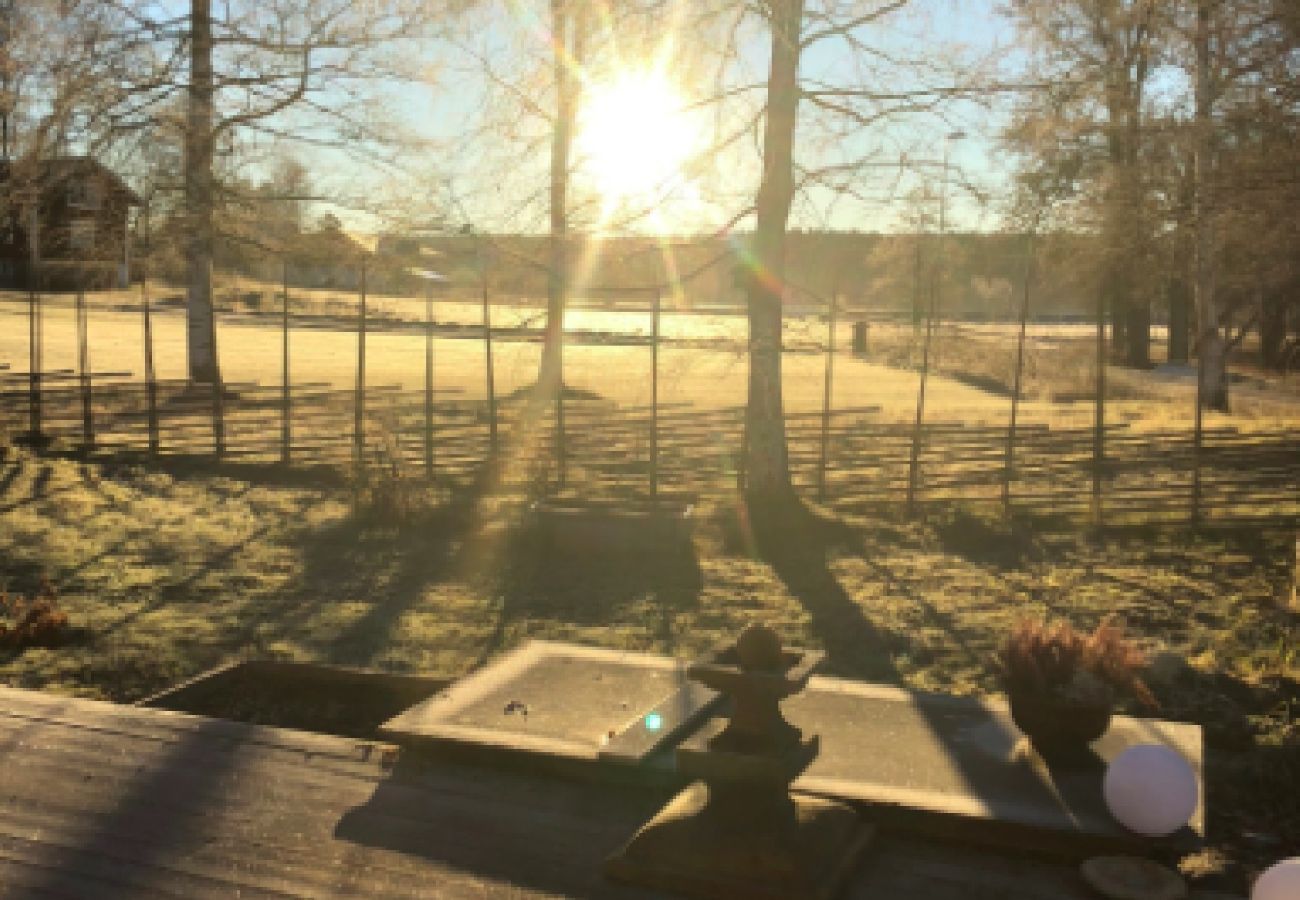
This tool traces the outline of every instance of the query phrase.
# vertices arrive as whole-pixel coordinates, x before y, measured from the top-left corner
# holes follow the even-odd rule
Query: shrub
[[[427,504],[427,486],[409,470],[400,442],[400,423],[394,418],[378,418],[372,425],[366,456],[362,460],[361,468],[353,473],[353,485],[356,511],[372,521],[395,525],[411,522]]]
[[[0,591],[0,609],[10,618],[10,622],[0,622],[0,646],[16,649],[32,646],[56,646],[66,642],[71,631],[67,614],[59,608],[56,591],[48,581],[43,579],[37,591],[31,598]]]
[[[1060,621],[1050,625],[1043,621],[1027,620],[1018,622],[999,653],[998,664],[1007,691],[1053,695],[1079,700],[1095,699],[1116,691],[1129,692],[1143,705],[1153,708],[1158,704],[1139,674],[1148,662],[1143,652],[1125,638],[1122,627],[1108,617],[1091,635],[1077,632],[1069,622]]]

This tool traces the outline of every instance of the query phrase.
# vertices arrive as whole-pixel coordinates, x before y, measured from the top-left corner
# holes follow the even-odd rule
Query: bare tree
[[[1064,195],[1083,194],[1087,202],[1074,207],[1084,217],[1075,226],[1095,227],[1103,240],[1104,288],[1115,340],[1128,364],[1140,368],[1149,365],[1152,284],[1145,279],[1158,223],[1150,214],[1150,187],[1144,177],[1148,143],[1148,86],[1170,37],[1165,6],[1153,0],[1014,0],[1010,8],[1034,56],[1032,64],[1046,89],[1027,94],[1007,138],[1025,156],[1027,167],[1039,169],[1040,178]]]
[[[786,291],[786,232],[797,200],[816,205],[817,194],[831,202],[862,197],[869,171],[916,148],[912,145],[926,130],[892,128],[902,122],[914,126],[918,116],[942,117],[958,100],[985,96],[993,87],[970,74],[900,54],[882,52],[875,39],[908,7],[907,0],[855,3],[832,0],[771,0],[745,8],[760,19],[769,37],[768,68],[762,93],[759,185],[752,209],[754,228],[745,283],[750,329],[749,389],[746,416],[746,483],[750,501],[758,507],[779,509],[794,500],[789,469],[781,381],[783,299]],[[812,47],[836,43],[846,59],[840,81],[823,74],[802,76],[800,62]],[[727,95],[743,94],[746,85],[731,85]],[[923,141],[922,156],[936,144]]]
[[[432,12],[418,0],[383,0],[364,4],[341,0],[278,0],[268,3],[228,3],[215,15],[211,0],[190,0],[183,9],[146,0],[66,3],[64,21],[76,23],[80,42],[61,62],[58,88],[47,92],[75,123],[82,148],[124,155],[149,143],[175,141],[183,146],[181,181],[187,292],[189,374],[198,383],[219,379],[212,329],[212,270],[216,227],[213,213],[222,204],[219,158],[268,141],[293,141],[321,151],[343,152],[380,165],[390,161],[381,148],[392,146],[393,123],[381,117],[382,104],[369,102],[383,80],[407,75],[399,44],[419,35]]]
[[[1264,365],[1281,363],[1287,308],[1300,277],[1300,233],[1293,214],[1300,197],[1295,171],[1300,164],[1297,140],[1300,136],[1296,61],[1300,56],[1300,19],[1275,0],[1247,0],[1231,4],[1208,0],[1196,0],[1183,21],[1182,55],[1195,83],[1195,110],[1191,134],[1195,157],[1196,288],[1202,401],[1208,408],[1228,410],[1227,356],[1253,326],[1258,325]]]
[[[687,4],[650,1],[601,4],[587,28],[565,0],[558,0],[521,18],[531,28],[544,21],[550,42],[531,67],[499,45],[499,34],[461,42],[479,74],[485,75],[496,102],[484,111],[495,130],[481,130],[463,152],[477,162],[508,140],[512,161],[493,169],[493,189],[512,176],[542,184],[542,173],[529,170],[527,160],[543,158],[542,145],[550,145],[549,187],[548,324],[541,382],[559,380],[563,309],[575,221],[589,221],[590,187],[566,178],[581,167],[570,150],[579,85],[571,81],[575,67],[581,79],[598,80],[611,65],[635,66],[647,47],[670,46],[675,73],[687,85],[693,109],[710,117],[714,131],[692,166],[707,175],[699,179],[719,215],[691,230],[719,234],[752,225],[753,233],[737,237],[746,263],[742,269],[750,326],[750,370],[745,445],[747,480],[753,499],[780,504],[793,498],[786,447],[781,380],[783,302],[790,286],[786,277],[787,229],[794,215],[815,218],[837,202],[866,200],[864,176],[871,169],[910,153],[923,158],[936,156],[932,142],[901,124],[910,116],[935,116],[933,133],[942,133],[941,112],[961,99],[978,96],[985,87],[952,65],[896,52],[925,31],[883,38],[884,31],[908,6],[907,0],[768,0],[757,4],[720,0]],[[800,73],[800,65],[810,49],[831,46],[848,61],[837,72]],[[525,189],[513,209],[539,208],[541,191]],[[662,10],[676,11],[669,26],[654,27]],[[625,210],[622,227],[636,223],[638,212]]]
[[[576,255],[587,247],[600,203],[590,187],[574,179],[583,162],[575,148],[585,87],[601,74],[643,64],[647,46],[654,46],[660,13],[673,4],[662,0],[626,0],[597,4],[571,0],[511,4],[507,10],[485,3],[480,15],[443,34],[469,63],[466,80],[484,82],[487,90],[476,121],[461,135],[459,155],[470,160],[473,171],[462,174],[464,182],[485,181],[482,192],[492,191],[497,208],[503,193],[514,193],[496,230],[534,230],[542,223],[528,217],[542,208],[548,239],[544,259],[512,257],[514,263],[535,267],[545,273],[547,301],[542,355],[539,365],[535,399],[549,403],[563,382],[564,323]],[[472,218],[482,218],[483,198],[461,187],[457,204]],[[486,15],[497,25],[488,37],[483,36]],[[500,22],[523,22],[512,35]],[[544,174],[532,165],[538,159],[548,160]],[[603,230],[617,231],[617,223],[601,221]],[[631,221],[646,212],[639,208],[626,216]],[[537,189],[544,176],[545,190]]]

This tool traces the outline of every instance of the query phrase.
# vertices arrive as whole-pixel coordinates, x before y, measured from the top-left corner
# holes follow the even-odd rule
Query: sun
[[[684,167],[697,147],[699,134],[674,87],[660,73],[628,73],[608,82],[588,86],[580,109],[575,147],[581,167],[588,173],[609,208],[638,200],[653,201],[686,182]]]

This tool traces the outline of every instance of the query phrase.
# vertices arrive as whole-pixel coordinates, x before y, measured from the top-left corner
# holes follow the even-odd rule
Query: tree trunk
[[[1167,288],[1168,314],[1167,360],[1171,364],[1186,364],[1189,360],[1190,300],[1186,279],[1176,277],[1171,280]]]
[[[187,232],[187,343],[189,376],[192,381],[211,384],[220,380],[216,353],[212,282],[213,246],[213,97],[212,38],[210,0],[191,0],[191,75],[184,146],[184,192]]]
[[[1127,365],[1133,368],[1142,369],[1150,368],[1150,337],[1151,315],[1149,301],[1130,295],[1126,319],[1127,355]]]
[[[794,193],[793,152],[798,100],[799,39],[805,0],[774,0],[771,5],[771,54],[764,133],[762,177],[757,197],[752,269],[746,277],[750,333],[748,403],[746,413],[746,483],[749,501],[765,507],[776,507],[794,498],[789,470],[782,396],[781,360],[786,228]]]
[[[1266,370],[1279,371],[1283,368],[1283,350],[1285,345],[1287,320],[1285,298],[1285,292],[1278,290],[1265,294],[1261,302],[1259,324],[1261,364]]]
[[[1111,182],[1106,191],[1105,229],[1110,281],[1110,311],[1112,322],[1112,353],[1131,366],[1145,368],[1149,363],[1150,319],[1149,302],[1138,299],[1137,261],[1148,236],[1143,231],[1141,208],[1142,185],[1139,173],[1145,64],[1143,52],[1137,47],[1125,47],[1124,41],[1115,41],[1107,47],[1106,72],[1107,148]]]
[[[1127,343],[1127,321],[1126,309],[1121,294],[1120,277],[1116,271],[1107,280],[1108,290],[1107,308],[1111,329],[1109,354],[1114,359],[1118,359],[1125,350]]]
[[[584,27],[581,4],[574,4],[569,0],[551,0],[553,39],[553,68],[556,87],[556,116],[552,134],[550,169],[550,219],[547,317],[537,386],[539,399],[549,401],[563,386],[564,323],[569,285],[569,247],[567,198],[572,141],[577,108],[578,80],[573,68],[579,63],[583,50]]]
[[[1226,347],[1219,320],[1214,267],[1214,212],[1211,185],[1213,138],[1211,107],[1210,13],[1208,0],[1198,2],[1196,45],[1197,71],[1195,110],[1197,149],[1195,163],[1196,186],[1195,203],[1196,238],[1195,271],[1195,295],[1198,323],[1198,389],[1201,406],[1227,412]]]

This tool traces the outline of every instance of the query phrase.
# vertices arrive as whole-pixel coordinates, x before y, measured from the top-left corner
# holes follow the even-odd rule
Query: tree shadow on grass
[[[900,638],[871,622],[832,572],[829,564],[832,551],[849,543],[861,543],[850,527],[837,520],[818,515],[800,502],[769,509],[748,505],[748,528],[758,557],[768,563],[776,575],[810,615],[814,632],[821,638],[827,655],[826,673],[875,681],[899,682],[900,674],[893,662],[893,652],[900,648]]]
[[[480,663],[505,648],[511,627],[520,623],[540,621],[565,625],[623,627],[652,635],[662,651],[672,654],[674,647],[674,619],[678,613],[697,607],[704,579],[693,542],[684,535],[668,536],[654,521],[620,523],[617,537],[594,535],[568,541],[554,531],[565,526],[532,518],[510,533],[500,549],[499,593],[501,605],[495,629],[481,651]]]
[[[85,484],[77,483],[62,485],[51,490],[49,486],[54,476],[53,468],[47,463],[42,463],[33,478],[26,497],[13,500],[0,507],[0,514],[12,512],[24,507],[33,505],[50,500],[59,495],[73,493],[83,488]]]
[[[312,535],[302,548],[303,565],[302,590],[309,593],[324,585],[339,597],[369,601],[369,609],[328,639],[323,648],[332,662],[362,665],[372,664],[381,656],[402,616],[415,606],[428,588],[452,576],[459,533],[457,511],[442,508],[421,518],[417,523],[394,528],[352,515]],[[302,599],[311,603],[310,594]]]
[[[13,460],[7,464],[3,475],[0,475],[0,498],[7,497],[24,468],[18,460]]]
[[[945,511],[945,515],[931,523],[944,551],[960,557],[973,564],[1001,571],[1024,569],[1044,558],[1045,553],[1041,536],[1047,523],[997,515],[979,515],[967,509],[958,507]]]

